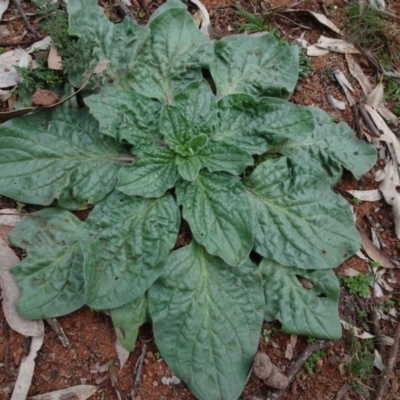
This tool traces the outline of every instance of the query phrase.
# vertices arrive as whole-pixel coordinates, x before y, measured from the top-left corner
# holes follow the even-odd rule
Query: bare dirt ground
[[[115,333],[110,319],[107,315],[84,308],[74,313],[58,319],[76,355],[62,344],[54,331],[47,324],[43,345],[36,360],[36,368],[29,395],[35,395],[80,384],[96,384],[101,388],[90,398],[98,400],[129,398],[134,384],[134,368],[145,344],[146,348],[141,378],[134,400],[189,400],[194,398],[183,383],[168,386],[162,383],[162,377],[171,377],[171,372],[159,354],[154,342],[150,324],[141,328],[136,347],[121,371],[115,348]],[[374,342],[357,339],[344,329],[341,341],[329,343],[321,356],[314,360],[311,373],[303,367],[297,372],[291,385],[282,395],[282,399],[310,400],[347,399],[372,399],[382,377],[382,372],[373,366],[371,374],[358,376],[350,371],[348,366],[353,357],[374,353]],[[306,77],[300,79],[296,91],[290,100],[297,104],[320,107],[337,119],[354,126],[355,122],[349,106],[343,111],[334,110],[327,100],[328,93],[341,101],[346,99],[332,72],[338,68],[349,78],[349,71],[344,54],[330,52],[324,56],[310,58],[312,69]],[[354,204],[353,197],[343,191],[351,189],[375,189],[379,186],[372,177],[385,161],[380,160],[371,172],[358,181],[346,174],[334,190],[341,194],[353,205],[358,225],[370,238],[371,222],[380,224],[377,232],[385,253],[395,261],[400,261],[400,245],[394,231],[392,208],[384,200]],[[340,303],[341,319],[370,332],[393,337],[396,328],[395,319],[381,319],[374,323],[372,309],[383,309],[389,300],[396,302],[394,306],[400,313],[400,268],[388,271],[393,291],[383,290],[383,297],[376,298],[371,288],[371,296],[365,299],[353,294],[342,284]],[[294,0],[239,0],[204,0],[203,3],[209,11],[214,28],[227,35],[237,33],[239,24],[246,22],[237,12],[240,6],[263,19],[269,10],[293,6]],[[0,399],[10,399],[21,361],[29,352],[30,340],[10,329],[0,307]],[[320,35],[332,36],[332,32],[306,14],[284,13],[269,18],[268,24],[287,40],[292,41],[304,32],[304,39],[314,43]],[[285,358],[285,351],[291,340],[290,336],[280,333],[278,324],[264,324],[258,350],[267,352],[273,362],[285,372],[312,340],[302,337],[298,338],[291,359]],[[294,7],[324,14],[323,4],[327,5],[330,20],[345,32],[350,22],[345,10],[348,4],[342,1],[328,2],[307,1]],[[6,51],[14,48],[12,43],[35,38],[30,35],[23,37],[26,28],[22,19],[11,19],[18,14],[11,4],[2,23],[11,34],[0,39],[1,45]],[[132,0],[132,13],[143,23],[163,0]],[[267,398],[268,388],[259,380],[251,375],[240,399]],[[398,355],[384,400],[400,399],[400,360]],[[365,274],[371,269],[366,261],[354,255],[335,271],[341,277],[350,267]],[[364,54],[356,57],[373,86],[381,80],[376,67]],[[357,101],[363,100],[359,84],[353,80],[354,89],[353,98]],[[14,208],[14,201],[0,197],[0,208]],[[390,12],[400,16],[400,1],[390,3]],[[385,363],[388,357],[390,346],[382,346],[382,356]],[[32,3],[23,1],[25,11],[35,12]],[[400,71],[400,61],[392,60],[392,70]],[[400,128],[391,125],[392,130],[400,138]],[[389,98],[387,105],[390,110],[397,104]],[[392,23],[400,27],[400,20],[387,19]],[[110,6],[109,1],[100,1],[105,8]],[[35,25],[35,17],[30,15],[31,22]]]

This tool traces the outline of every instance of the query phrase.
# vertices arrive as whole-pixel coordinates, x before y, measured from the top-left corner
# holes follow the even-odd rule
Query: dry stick
[[[389,379],[392,374],[395,365],[399,347],[400,335],[400,317],[398,323],[394,336],[394,343],[390,351],[388,358],[386,367],[384,373],[381,378],[380,382],[375,392],[374,400],[383,400],[386,391],[389,384]]]
[[[115,0],[119,7],[126,16],[130,18],[133,22],[137,23],[137,22],[132,13],[123,2],[124,1],[119,0]]]
[[[345,383],[338,392],[335,400],[341,400],[344,396],[351,388],[351,386],[349,384]]]
[[[143,2],[143,0],[137,0],[140,6],[145,13],[148,18],[150,18],[150,13],[148,9]]]
[[[383,355],[383,347],[381,335],[381,332],[379,324],[379,319],[377,311],[375,306],[373,304],[370,308],[370,312],[371,324],[372,333],[376,336],[376,342],[375,346],[380,355]]]
[[[20,0],[13,0],[13,2],[18,11],[23,19],[26,26],[28,30],[29,31],[37,37],[38,39],[42,39],[41,35],[33,28],[28,19],[21,5]]]
[[[321,350],[327,348],[331,342],[327,341],[320,340],[315,343],[306,347],[306,348],[295,362],[289,369],[287,376],[289,380],[289,384],[293,380],[294,376],[307,360],[311,354],[316,351]],[[271,390],[267,395],[266,400],[279,400],[285,391],[286,390]]]
[[[362,104],[358,104],[358,109],[362,118],[371,132],[373,134],[378,137],[381,135],[381,134],[372,121],[372,120],[369,115],[366,111]]]
[[[144,344],[143,345],[140,356],[137,361],[134,370],[134,377],[135,375],[134,384],[131,392],[131,396],[132,400],[134,400],[137,391],[137,387],[141,379],[141,376],[144,359],[146,354],[147,346],[148,345]]]
[[[356,104],[352,104],[351,107],[352,112],[353,116],[354,128],[357,133],[360,134],[362,133],[361,127],[360,120],[359,112]]]

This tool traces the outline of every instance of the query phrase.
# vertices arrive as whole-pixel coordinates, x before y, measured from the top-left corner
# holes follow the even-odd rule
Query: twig
[[[132,13],[128,8],[123,2],[124,1],[119,0],[115,0],[115,1],[121,10],[122,10],[123,14],[130,18],[133,22],[137,23],[137,22]]]
[[[358,104],[358,109],[362,118],[366,124],[371,133],[378,137],[381,135],[381,134],[372,121],[372,120],[364,108],[362,104]]]
[[[144,359],[146,354],[147,346],[148,345],[144,344],[143,345],[140,356],[137,361],[133,372],[135,377],[133,387],[131,393],[131,399],[134,400],[137,391],[137,387],[139,383],[141,380],[141,376]]]
[[[33,40],[15,42],[0,42],[0,47],[4,47],[21,46],[28,46],[36,42],[38,40],[36,39],[31,39]]]
[[[111,366],[110,369],[110,376],[112,387],[113,387],[116,394],[118,400],[128,400],[124,393],[122,391],[120,387],[115,373],[115,369],[114,366]]]
[[[376,348],[378,352],[382,355],[383,353],[383,346],[381,336],[381,330],[380,330],[378,314],[375,306],[373,304],[370,309],[371,326],[372,332],[376,337]]]
[[[150,18],[150,13],[148,9],[143,2],[143,0],[137,0],[137,1],[142,9],[145,13],[148,18]]]
[[[379,384],[375,392],[374,400],[383,400],[386,391],[389,384],[389,379],[392,374],[395,365],[399,347],[400,335],[400,317],[398,323],[394,336],[394,343],[390,351],[388,358],[386,367]]]
[[[344,396],[351,388],[351,386],[349,384],[345,383],[338,392],[335,400],[341,400]]]
[[[13,2],[18,11],[23,19],[26,26],[29,32],[30,31],[36,38],[41,39],[42,39],[42,36],[33,28],[28,19],[25,13],[20,2],[20,0],[13,0]]]
[[[316,351],[321,350],[327,348],[331,343],[328,341],[319,340],[313,344],[306,347],[299,357],[292,365],[289,369],[287,376],[290,384],[298,371],[308,359],[310,355]],[[286,390],[271,390],[267,395],[266,400],[279,400],[285,391]]]
[[[360,120],[359,112],[356,104],[352,104],[354,105],[351,105],[351,108],[353,116],[354,128],[357,133],[360,134],[362,133],[361,127]]]
[[[50,319],[46,319],[46,321],[57,335],[63,347],[69,348],[68,349],[73,357],[77,362],[80,367],[81,365],[80,360],[76,357],[76,353],[71,344],[64,331],[58,321],[54,318]]]

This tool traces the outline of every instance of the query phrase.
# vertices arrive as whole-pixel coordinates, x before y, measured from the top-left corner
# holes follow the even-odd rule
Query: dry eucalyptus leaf
[[[313,12],[308,10],[302,9],[290,9],[286,11],[305,13],[310,15],[316,19],[319,22],[330,29],[334,32],[338,34],[342,34],[339,28],[323,14]]]
[[[118,339],[117,339],[115,343],[115,347],[117,355],[119,360],[120,366],[120,370],[122,370],[128,359],[130,354],[130,352],[124,348]]]
[[[201,25],[200,29],[208,38],[209,36],[209,31],[208,29],[210,25],[210,19],[209,14],[205,6],[198,0],[189,0],[198,7],[201,12],[202,15],[201,20]]]
[[[20,317],[16,309],[16,303],[19,297],[20,291],[14,279],[9,272],[12,267],[20,261],[15,254],[6,244],[4,240],[0,238],[0,286],[2,290],[2,305],[6,320],[10,327],[17,332],[25,336],[41,336],[44,332],[43,320],[25,320]]]
[[[349,70],[352,75],[359,83],[365,95],[369,93],[373,90],[372,86],[369,81],[368,77],[366,76],[357,62],[356,62],[351,54],[345,54],[346,59],[348,64]]]
[[[52,38],[49,36],[48,36],[34,43],[25,50],[29,53],[32,53],[39,50],[46,50],[51,46],[52,42]]]
[[[47,63],[49,69],[57,70],[61,70],[63,69],[62,64],[62,59],[59,55],[55,46],[52,44],[50,48],[50,51],[48,56]]]
[[[327,98],[332,107],[342,111],[346,109],[346,104],[343,102],[335,98],[331,95],[327,95]]]
[[[7,9],[9,5],[9,0],[0,0],[0,22],[4,13]]]
[[[381,250],[377,248],[363,231],[359,229],[359,232],[363,249],[370,258],[372,260],[379,262],[380,266],[384,268],[395,268],[395,266],[391,260],[388,255]]]
[[[0,89],[0,103],[4,103],[10,98],[12,94],[11,92]]]
[[[382,83],[379,83],[369,94],[366,100],[366,104],[376,110],[383,99],[384,90],[383,85]]]
[[[331,38],[323,36],[321,36],[315,45],[320,48],[329,50],[329,51],[346,54],[346,53],[355,54],[359,54],[360,52],[351,44],[341,39]]]
[[[11,398],[11,400],[19,400],[26,399],[32,380],[34,372],[35,366],[35,358],[37,357],[37,353],[40,349],[43,343],[44,333],[40,336],[33,337],[31,342],[30,351],[28,355],[22,362],[20,366],[17,378]]]
[[[307,47],[307,55],[313,57],[323,56],[329,54],[329,50],[322,49],[314,45],[311,45]]]
[[[381,200],[382,196],[381,192],[377,189],[373,190],[347,190],[346,192],[359,199],[363,201],[368,201],[372,202]]]
[[[66,399],[75,400],[85,400],[92,396],[99,388],[93,385],[79,385],[73,386],[68,388],[47,393],[30,397],[29,396],[28,400],[68,400]]]
[[[398,193],[396,189],[399,185],[396,178],[398,177],[398,172],[395,168],[392,161],[384,168],[385,174],[385,178],[380,182],[379,188],[383,194],[385,199],[386,203],[392,206],[393,216],[395,226],[395,230],[397,238],[400,238],[400,193]]]

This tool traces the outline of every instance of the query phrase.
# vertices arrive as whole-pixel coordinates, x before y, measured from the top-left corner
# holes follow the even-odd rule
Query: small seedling
[[[378,268],[380,267],[380,263],[377,261],[372,260],[372,261],[369,262],[369,264],[371,267],[372,268]]]
[[[273,331],[273,329],[264,329],[262,335],[264,339],[265,342],[268,343],[269,343],[270,339],[270,336]]]
[[[305,361],[304,367],[308,373],[309,374],[313,374],[315,371],[318,361],[322,359],[326,354],[324,351],[320,350],[319,350],[310,355],[310,356],[306,362]]]
[[[353,204],[358,205],[362,203],[362,200],[356,197],[353,197],[352,202]]]
[[[312,337],[308,337],[307,339],[307,343],[310,344],[314,344],[316,341],[316,339]]]
[[[373,276],[370,272],[366,274],[360,274],[356,276],[346,277],[342,278],[345,285],[349,290],[350,294],[355,294],[361,297],[367,297],[369,294],[369,286],[373,281]]]
[[[249,12],[243,8],[239,8],[237,14],[243,17],[247,21],[244,23],[238,23],[237,26],[239,32],[256,32],[269,31],[270,29],[268,26],[270,15],[263,18],[259,18],[253,14]]]
[[[358,311],[358,314],[359,318],[365,318],[367,316],[367,312],[365,310],[362,310]]]

